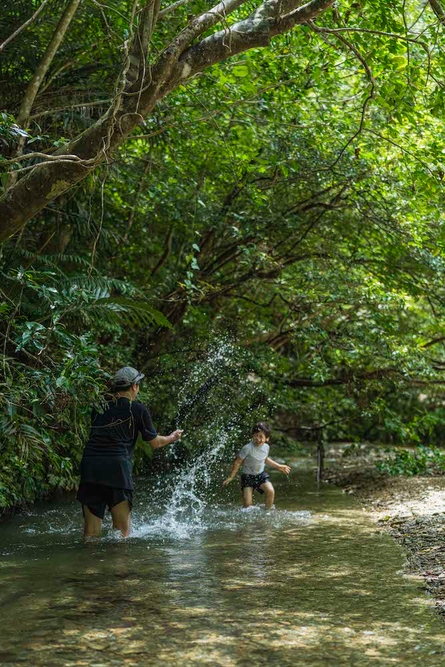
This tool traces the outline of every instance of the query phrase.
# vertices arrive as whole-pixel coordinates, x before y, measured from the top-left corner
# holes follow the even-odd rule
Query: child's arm
[[[234,479],[238,472],[243,462],[243,458],[242,460],[239,456],[237,456],[234,462],[232,470],[229,477],[223,482],[224,486],[228,485]]]
[[[274,468],[286,474],[286,475],[290,475],[291,469],[288,465],[280,464],[272,460],[272,459],[268,457],[265,459],[265,463],[273,468]]]

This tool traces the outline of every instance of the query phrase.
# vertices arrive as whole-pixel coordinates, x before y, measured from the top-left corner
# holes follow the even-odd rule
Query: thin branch
[[[48,70],[67,31],[81,1],[82,0],[70,0],[70,1],[61,18],[55,30],[43,57],[29,83],[26,91],[21,103],[17,118],[17,124],[21,126],[27,123],[31,109],[44,77]]]
[[[34,153],[23,154],[14,158],[0,161],[0,166],[19,162],[25,160],[37,158],[43,158],[47,161],[59,161],[62,159],[76,162],[81,163],[91,163],[91,160],[83,160],[76,155],[65,155],[61,156],[53,155],[49,155],[45,153],[37,152],[32,152]],[[33,168],[36,165],[32,165]]]
[[[322,209],[319,215],[312,220],[309,224],[305,230],[296,241],[295,240],[290,249],[292,251],[296,247],[302,243],[308,235],[318,223],[322,218],[326,212],[326,209]]]
[[[330,29],[320,28],[310,20],[309,24],[314,32],[321,33],[325,33],[325,32],[334,34],[337,38],[341,42],[351,50],[364,67],[370,86],[370,90],[363,103],[360,118],[359,126],[354,134],[350,138],[340,151],[338,156],[331,166],[331,168],[334,168],[340,160],[347,148],[361,133],[363,129],[367,110],[369,103],[373,99],[375,91],[375,80],[371,70],[365,58],[360,52],[350,41],[346,39],[339,33],[347,29],[340,28],[338,29]]]
[[[44,0],[34,14],[0,45],[0,52],[16,37],[35,20],[49,0]]]
[[[68,111],[72,109],[88,107],[92,107],[101,105],[110,104],[111,99],[105,99],[103,100],[98,100],[90,102],[85,102],[72,105],[65,107],[58,108],[49,110],[44,112],[37,113],[28,117],[29,122],[36,119],[41,117],[50,116],[63,111]]]
[[[322,26],[317,26],[319,30],[328,33],[333,33],[331,34],[346,32],[355,32],[378,35],[398,39],[404,41],[408,41],[417,43],[422,46],[426,46],[425,43],[421,42],[415,37],[410,38],[400,34],[396,33],[389,32],[371,29],[356,27],[329,28]]]
[[[38,95],[39,97],[49,88],[51,84],[57,76],[67,69],[73,65],[80,65],[73,70],[75,71],[84,65],[78,64],[78,56],[82,54],[84,50],[82,49],[77,52],[75,57],[61,65],[61,66],[47,78],[44,85],[40,87]],[[94,42],[88,47],[91,51],[98,46],[101,42]]]
[[[445,336],[441,336],[433,339],[430,341],[421,345],[422,348],[427,348],[434,345],[441,343],[445,341]]]
[[[165,264],[169,257],[171,253],[172,246],[173,232],[174,227],[172,225],[169,229],[165,242],[164,250],[162,255],[152,270],[150,275],[154,276]]]
[[[355,32],[378,35],[409,42],[419,45],[426,53],[428,61],[427,78],[430,76],[431,70],[431,55],[427,44],[419,39],[419,37],[409,37],[395,33],[355,27],[331,28],[316,26],[318,32],[323,32],[331,34],[338,34],[344,32]]]
[[[159,18],[162,18],[173,11],[179,7],[184,5],[190,2],[192,0],[177,0],[177,1],[173,3],[159,12]]]
[[[357,374],[353,371],[349,374],[342,377],[329,379],[322,381],[315,381],[309,378],[296,378],[287,382],[287,386],[294,388],[303,387],[320,387],[342,385],[357,381],[361,381],[365,380],[369,381],[382,379],[389,376],[404,377],[403,373],[398,368],[386,368]],[[410,378],[405,378],[409,381],[410,381]]]
[[[437,174],[434,173],[427,163],[418,157],[413,153],[399,144],[393,140],[371,129],[365,129],[364,131],[369,133],[393,145],[398,148],[403,152],[412,157],[416,160],[435,178],[437,178]]]
[[[57,159],[52,156],[47,156],[47,160],[38,164],[39,165],[33,165],[15,170],[11,173],[16,174],[26,172],[31,170],[38,166],[50,165],[55,163],[60,164],[76,164],[87,169],[91,169],[93,165],[96,161],[94,158],[89,160],[83,160],[77,157],[79,156],[73,156],[77,159],[66,159],[66,156],[61,156]]]
[[[124,244],[127,243],[129,235],[133,225],[137,209],[138,202],[144,187],[146,178],[150,173],[152,164],[150,159],[148,159],[144,167],[142,175],[139,181],[138,187],[134,197],[132,206],[130,214],[126,225],[126,229],[125,234],[122,240]]]
[[[97,0],[92,0],[93,4],[100,8],[105,8],[110,11],[112,11],[118,15],[118,16],[126,21],[128,20],[128,17],[124,14],[119,11],[114,7],[110,5],[98,2]]]

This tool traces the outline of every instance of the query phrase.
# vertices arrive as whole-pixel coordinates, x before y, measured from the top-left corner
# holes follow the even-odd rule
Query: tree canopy
[[[7,7],[0,21],[0,136],[3,195],[0,201],[2,390],[1,444],[5,464],[0,481],[0,502],[6,506],[73,482],[73,467],[88,429],[88,405],[101,396],[112,368],[131,361],[150,376],[150,404],[158,424],[167,426],[180,417],[200,432],[224,399],[240,433],[247,415],[271,418],[278,435],[302,438],[324,427],[329,438],[370,439],[381,442],[441,444],[443,435],[444,281],[444,12],[440,2],[326,1],[223,2],[215,6],[199,0],[169,4],[89,0],[23,0]],[[211,367],[218,342],[226,351],[216,369]],[[185,383],[190,394],[181,404]]]

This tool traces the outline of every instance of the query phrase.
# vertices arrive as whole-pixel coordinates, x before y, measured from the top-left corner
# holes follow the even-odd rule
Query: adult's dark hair
[[[122,391],[127,391],[134,385],[140,386],[140,382],[134,382],[134,383],[124,386],[112,384],[111,387],[111,391],[114,395],[115,394]]]
[[[270,437],[271,431],[271,429],[269,425],[265,422],[259,422],[254,425],[254,426],[251,431],[251,435],[252,435],[259,432],[263,432],[267,438]]]

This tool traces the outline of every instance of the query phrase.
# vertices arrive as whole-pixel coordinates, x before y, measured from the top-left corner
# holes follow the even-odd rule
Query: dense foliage
[[[199,452],[204,427],[219,413],[218,427],[241,435],[255,416],[270,418],[282,443],[316,437],[321,428],[329,438],[439,446],[443,443],[444,289],[444,40],[440,3],[366,1],[338,3],[313,21],[277,37],[267,49],[250,49],[217,63],[165,95],[104,163],[98,164],[85,179],[54,200],[2,245],[0,296],[1,387],[0,450],[0,506],[9,506],[75,483],[75,468],[88,427],[89,406],[100,399],[113,368],[128,363],[141,368],[149,378],[146,398],[161,430],[180,423],[195,435],[183,447]],[[120,49],[130,33],[132,4],[118,0],[105,4],[81,2],[44,76],[25,124],[16,123],[26,91],[69,2],[49,0],[33,22],[3,47],[4,43],[42,3],[25,0],[10,5],[0,19],[1,94],[0,134],[5,192],[24,180],[32,166],[48,159],[100,119],[119,87]],[[197,1],[180,7],[152,33],[153,55],[207,4]],[[148,463],[141,447],[138,465]],[[236,11],[251,12],[255,2]]]

